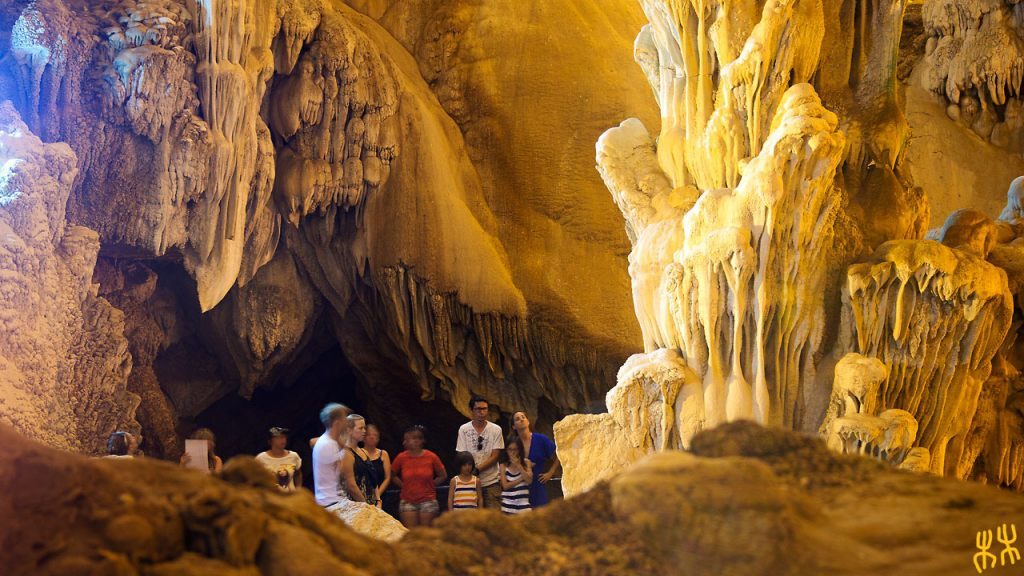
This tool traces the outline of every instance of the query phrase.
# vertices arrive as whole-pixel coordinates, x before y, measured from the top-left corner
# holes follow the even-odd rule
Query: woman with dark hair
[[[115,431],[108,439],[107,446],[108,452],[107,457],[116,458],[133,458],[137,449],[137,442],[132,434],[124,431]]]
[[[371,474],[377,481],[375,490],[377,506],[382,507],[383,495],[391,481],[391,460],[387,451],[379,448],[380,434],[379,428],[373,424],[367,424],[363,445],[366,454],[368,458],[367,465],[372,470]]]
[[[207,443],[207,457],[208,461],[207,466],[208,473],[216,474],[220,474],[223,465],[222,461],[215,453],[215,434],[208,428],[198,428],[189,438],[193,440],[205,440]],[[180,465],[187,466],[191,461],[191,455],[185,451],[180,460]]]
[[[526,458],[525,451],[522,440],[517,434],[511,434],[505,442],[507,448],[499,454],[499,479],[502,488],[501,501],[501,509],[503,513],[511,515],[519,514],[530,509],[529,488],[533,478],[532,462]]]
[[[519,411],[513,414],[513,428],[515,432],[522,440],[526,458],[532,462],[535,473],[530,488],[530,503],[533,508],[544,506],[550,502],[545,484],[558,475],[561,469],[561,465],[556,450],[556,446],[552,439],[545,435],[532,431],[530,421],[525,412]]]
[[[289,430],[278,427],[269,428],[268,444],[270,449],[257,455],[255,459],[275,475],[278,488],[284,492],[292,493],[302,486],[301,457],[296,453],[287,449]]]
[[[439,507],[436,496],[436,487],[445,481],[447,474],[438,456],[431,451],[423,448],[425,439],[423,426],[413,426],[405,431],[403,443],[405,450],[396,457],[392,465],[394,484],[401,489],[400,498],[400,515],[402,523],[407,528],[430,525],[439,512]]]

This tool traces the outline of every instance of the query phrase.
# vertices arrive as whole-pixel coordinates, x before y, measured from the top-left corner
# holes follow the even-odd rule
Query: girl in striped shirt
[[[521,513],[531,508],[529,497],[529,487],[533,478],[532,462],[525,457],[525,451],[521,438],[516,434],[511,434],[506,442],[506,449],[499,453],[499,479],[503,490],[501,496],[501,509],[503,513],[512,515]]]
[[[452,478],[449,488],[449,495],[448,508],[452,511],[474,510],[482,507],[482,490],[477,477],[473,473],[476,465],[471,453],[462,451],[456,454],[455,461],[460,473]]]

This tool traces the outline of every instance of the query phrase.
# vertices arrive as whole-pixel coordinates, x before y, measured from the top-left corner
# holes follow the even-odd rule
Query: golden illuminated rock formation
[[[633,245],[630,264],[635,309],[644,337],[646,353],[632,357],[619,372],[618,384],[607,396],[608,416],[571,416],[555,426],[570,494],[583,489],[646,453],[688,446],[697,431],[740,419],[821,434],[838,451],[866,454],[906,468],[1018,487],[1017,436],[994,424],[1009,397],[1005,372],[990,383],[994,365],[1014,364],[1004,356],[1017,337],[1012,325],[1015,258],[1001,248],[1002,264],[986,261],[998,246],[1014,242],[1017,180],[1000,225],[973,209],[955,211],[931,240],[922,240],[929,217],[921,191],[911,183],[905,162],[908,133],[895,74],[904,3],[862,4],[857,22],[837,5],[796,1],[737,6],[670,0],[641,1],[650,22],[638,35],[634,56],[647,74],[662,111],[661,132],[656,142],[637,119],[607,131],[597,143],[598,168],[622,213]],[[991,96],[1003,104],[1003,87],[990,77]],[[601,458],[609,444],[619,456]]]
[[[0,95],[10,126],[0,185],[25,189],[0,207],[9,235],[3,341],[0,418],[53,445],[93,452],[113,428],[145,429],[155,455],[179,450],[176,427],[227,395],[289,384],[318,355],[336,345],[359,372],[367,397],[441,399],[463,410],[470,393],[483,393],[499,408],[555,417],[598,407],[619,364],[618,385],[606,395],[607,415],[567,417],[560,427],[569,492],[577,492],[650,452],[689,447],[699,431],[740,418],[822,435],[836,450],[869,454],[895,465],[1024,489],[1024,443],[1017,331],[1022,315],[1021,181],[1014,183],[1000,221],[992,221],[1008,176],[1024,170],[1015,152],[1021,76],[1018,11],[1005,2],[926,4],[915,57],[900,59],[911,85],[903,87],[896,78],[905,3],[782,0],[734,4],[683,0],[593,1],[201,0],[13,0],[0,7]],[[927,226],[951,213],[946,225],[924,239]],[[589,145],[597,140],[597,174],[590,170]],[[627,113],[638,115],[600,134]]]
[[[582,2],[422,3],[301,2],[289,0],[128,0],[100,5],[79,0],[16,0],[0,9],[0,100],[10,99],[31,130],[47,142],[66,142],[77,155],[78,172],[67,205],[67,220],[96,230],[102,250],[97,278],[103,294],[123,306],[136,367],[128,386],[146,401],[139,413],[158,453],[175,453],[174,420],[192,418],[220,397],[278,384],[327,347],[323,340],[336,341],[370,387],[382,393],[397,386],[462,408],[471,393],[483,393],[503,410],[548,411],[549,419],[599,402],[619,361],[639,346],[639,333],[631,320],[623,258],[629,247],[596,174],[586,165],[587,149],[606,124],[629,108],[655,112],[641,82],[617,92],[602,89],[627,74],[642,79],[640,70],[627,69],[632,28],[642,21],[637,7]],[[498,59],[526,59],[521,67],[491,65],[484,52]],[[192,375],[175,373],[184,357],[191,357]],[[544,11],[536,25],[525,25],[534,9]],[[187,269],[192,287],[168,267]],[[550,59],[552,49],[569,60]],[[577,86],[548,90],[567,81]]]

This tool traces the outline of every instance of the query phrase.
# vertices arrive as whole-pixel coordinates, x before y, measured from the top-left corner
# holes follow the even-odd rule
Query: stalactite
[[[849,312],[843,323],[850,327],[853,351],[882,360],[889,368],[889,374],[878,390],[878,402],[882,407],[904,409],[915,416],[921,425],[917,444],[931,453],[931,470],[940,474],[958,475],[962,447],[984,383],[991,369],[991,362],[1010,326],[1011,300],[1004,272],[978,256],[931,241],[896,241],[882,245],[870,261],[850,267],[843,298]]]
[[[268,197],[269,179],[253,181],[259,166],[257,153],[260,139],[269,139],[269,133],[258,113],[273,69],[273,57],[270,48],[276,30],[270,23],[273,6],[249,0],[190,0],[193,40],[197,56],[196,81],[203,117],[209,127],[209,136],[212,143],[207,188],[199,201],[198,214],[189,233],[191,249],[186,251],[186,264],[195,272],[201,308],[208,310],[218,303],[235,283],[241,269],[247,225],[246,216],[250,196],[256,183],[255,195]],[[264,156],[264,164],[273,160]]]
[[[395,111],[399,96],[397,82],[390,67],[372,43],[359,41],[364,37],[338,14],[328,13],[312,39],[308,51],[298,60],[297,73],[288,77],[272,94],[271,128],[287,142],[277,161],[278,180],[275,191],[278,206],[290,223],[297,226],[302,217],[313,213],[325,214],[328,209],[355,210],[360,213],[367,196],[377,191],[386,180],[390,164],[397,152]],[[365,74],[366,70],[375,70],[375,74]]]
[[[1019,17],[1021,13],[1014,3],[997,0],[978,2],[963,2],[955,0],[942,0],[923,5],[922,16],[928,39],[921,80],[923,87],[947,103],[947,114],[983,139],[1016,152],[1024,152],[1024,121],[1021,116],[1020,103],[1024,80],[1024,36],[1020,31]]]
[[[440,391],[457,407],[465,406],[472,394],[483,394],[503,410],[523,409],[536,414],[538,398],[546,398],[562,410],[574,406],[591,406],[601,393],[604,373],[612,368],[592,349],[587,349],[581,342],[567,342],[560,332],[515,317],[497,313],[480,313],[462,302],[458,293],[438,291],[412,270],[404,267],[389,267],[379,272],[371,284],[357,282],[353,303],[364,311],[357,316],[363,329],[380,343],[398,349],[399,356],[416,363],[410,367],[417,377],[423,399],[434,399]]]

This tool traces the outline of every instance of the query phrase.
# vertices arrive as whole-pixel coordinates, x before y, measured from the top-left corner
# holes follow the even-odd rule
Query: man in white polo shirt
[[[489,402],[481,396],[475,396],[470,400],[469,407],[472,413],[472,420],[461,426],[458,433],[456,450],[468,452],[473,456],[478,471],[479,481],[483,492],[485,508],[500,510],[501,494],[497,463],[499,454],[505,447],[502,431],[498,425],[488,421]]]

